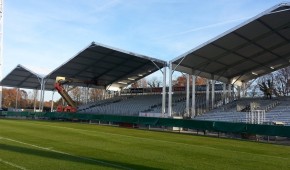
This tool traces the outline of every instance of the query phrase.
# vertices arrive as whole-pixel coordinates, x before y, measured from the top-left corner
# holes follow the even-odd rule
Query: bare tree
[[[288,96],[289,94],[289,85],[290,71],[290,67],[285,67],[287,68],[283,68],[275,72],[275,83],[277,90],[278,93],[282,96]]]
[[[268,99],[268,97],[271,99],[273,91],[274,91],[274,87],[273,78],[272,80],[268,79],[268,80],[263,82],[259,84],[258,83],[260,90],[264,93],[264,97],[265,95]]]
[[[174,80],[173,81],[173,86],[177,86],[178,87],[182,86],[186,86],[186,77],[183,75],[180,76],[176,78],[178,79]],[[206,78],[204,78],[197,76],[195,82],[196,85],[205,85],[206,83]],[[190,85],[192,85],[192,76],[190,76],[189,79]]]
[[[249,85],[246,89],[246,95],[245,93],[246,97],[248,95],[250,97],[254,97],[258,95],[258,91],[259,87],[258,84],[254,83],[257,81],[254,81],[253,83]]]
[[[67,90],[69,91],[69,95],[71,96],[72,100],[73,100],[77,103],[80,103],[81,101],[81,91],[82,91],[81,87],[75,87],[71,90]]]
[[[151,81],[148,81],[148,84],[150,88],[159,87],[161,86],[161,82],[160,79],[159,81],[157,77],[153,77],[149,80]]]
[[[95,102],[102,99],[103,95],[103,91],[105,90],[101,89],[91,88],[89,91],[89,102]]]
[[[131,86],[133,88],[146,88],[148,86],[146,78],[141,79],[139,80],[134,82]]]

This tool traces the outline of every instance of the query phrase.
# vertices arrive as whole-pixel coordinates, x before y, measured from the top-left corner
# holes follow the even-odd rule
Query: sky
[[[283,1],[273,0],[162,0],[53,0],[4,0],[4,28],[3,67],[3,77],[6,75],[19,64],[41,74],[47,74],[68,60],[90,44],[91,42],[95,42],[155,58],[167,61],[171,60],[233,27]]]

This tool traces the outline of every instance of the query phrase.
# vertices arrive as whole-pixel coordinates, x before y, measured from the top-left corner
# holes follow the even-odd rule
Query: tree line
[[[268,88],[266,87],[271,86],[276,96],[289,96],[290,90],[290,67],[287,67],[271,73],[250,81],[246,83],[246,96],[251,97],[261,96],[261,94],[265,93],[263,89]],[[38,91],[36,90],[19,90],[15,88],[3,88],[2,93],[2,108],[15,108],[16,104],[16,97],[17,99],[17,108],[33,109],[34,107],[38,108],[39,104]],[[98,89],[82,87],[76,87],[68,92],[72,99],[78,104],[84,104],[85,101],[90,102],[95,102],[113,96],[113,92],[105,93],[103,89]],[[162,87],[162,81],[157,78],[158,77],[154,77],[149,80],[144,78],[133,83],[130,87],[135,88],[147,88]],[[186,86],[186,76],[182,75],[173,80],[173,86],[175,87]],[[196,76],[196,85],[202,85],[206,84],[206,79]],[[60,97],[58,100],[54,102],[54,108],[58,105],[64,103]],[[51,101],[44,101],[44,108],[51,108]],[[190,75],[190,83],[192,78]]]

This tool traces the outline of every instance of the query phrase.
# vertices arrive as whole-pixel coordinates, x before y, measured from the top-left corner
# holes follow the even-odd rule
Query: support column
[[[227,104],[226,103],[226,85],[227,84],[223,83],[223,93],[222,97],[223,105]]]
[[[54,102],[53,98],[54,100],[54,95],[55,91],[52,91],[52,95],[51,106],[51,112],[53,112]]]
[[[45,84],[46,82],[43,78],[42,83],[43,83],[42,88],[42,92],[41,105],[41,113],[43,111],[44,103],[45,87]]]
[[[242,97],[246,97],[246,83],[244,81],[242,84]]]
[[[34,99],[34,112],[36,112],[36,106],[37,104],[36,103],[38,95],[38,90],[36,88],[35,91],[34,96],[35,94]]]
[[[88,87],[85,87],[85,104],[89,103],[88,102]]]
[[[39,111],[41,111],[41,105],[42,91],[42,86],[43,86],[41,82],[41,84],[39,96]]]
[[[3,1],[5,0],[1,0],[0,9],[1,10],[0,17],[0,26],[1,24],[0,30],[1,28],[0,32],[0,36],[1,34],[0,39],[0,80],[2,80],[3,76],[2,78],[3,64],[3,33],[4,14],[3,14],[4,9],[3,5],[4,7],[3,3],[4,3]],[[2,86],[0,86],[0,108],[2,108]]]
[[[173,63],[169,62],[169,85],[168,100],[168,117],[171,117],[172,115],[172,64]]]
[[[162,96],[162,112],[161,110],[162,114],[162,117],[164,117],[166,112],[166,69],[168,68],[164,67],[163,70],[163,81]]]
[[[207,78],[206,83],[206,111],[210,110],[209,109],[209,81]]]
[[[15,106],[15,110],[19,109],[18,108],[18,98],[19,92],[19,88],[17,88],[16,91],[16,97]]]
[[[102,97],[102,101],[103,100],[107,99],[105,97],[105,89],[103,89]]]
[[[215,107],[215,80],[212,80],[211,83],[212,83],[212,87],[211,92],[212,92],[211,99],[211,109],[214,109]]]
[[[237,98],[240,99],[241,97],[241,86],[238,86],[237,89]]]
[[[41,86],[40,91],[39,106],[39,111],[42,112],[43,110],[44,105],[44,101],[45,87],[45,81],[42,77],[40,83]]]
[[[231,102],[232,94],[232,87],[231,89],[232,85],[230,84],[228,84],[228,103]]]
[[[189,111],[189,99],[190,101],[189,95],[190,91],[189,90],[189,83],[190,85],[189,80],[189,74],[186,74],[186,117],[189,117],[190,112]]]
[[[191,118],[194,118],[196,113],[195,112],[195,106],[196,104],[195,101],[196,103],[195,98],[195,92],[196,94],[195,89],[196,76],[194,75],[192,75],[192,99],[191,114]]]

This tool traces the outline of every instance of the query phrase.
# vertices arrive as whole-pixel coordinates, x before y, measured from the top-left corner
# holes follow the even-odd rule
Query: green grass
[[[159,132],[104,126],[93,125],[74,123],[54,122],[0,119],[0,170],[13,169],[54,169],[68,170],[77,169],[173,169],[245,169],[280,169],[290,169],[290,146],[285,146],[261,143],[197,136],[181,134]]]

